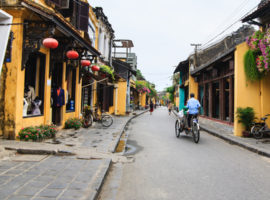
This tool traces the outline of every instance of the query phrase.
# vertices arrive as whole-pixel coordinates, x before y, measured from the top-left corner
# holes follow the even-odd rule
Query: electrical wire
[[[230,25],[226,28],[213,38],[208,41],[204,44],[201,46],[205,46],[220,36],[229,29],[244,18],[246,16],[250,13],[255,9],[257,8],[257,5],[253,8],[246,14],[240,18],[232,24]]]
[[[251,0],[244,0],[241,4],[234,9],[229,16],[218,25],[212,32],[215,33],[222,28],[220,27],[224,25],[224,23],[225,23],[232,20],[235,16],[236,12],[239,12],[239,8],[241,11],[244,7],[244,5],[245,5]],[[210,40],[210,38],[215,34],[211,34],[204,40],[206,41]]]

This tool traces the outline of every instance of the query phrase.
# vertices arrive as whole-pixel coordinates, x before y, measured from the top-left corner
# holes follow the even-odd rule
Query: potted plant
[[[255,113],[253,108],[249,107],[244,108],[238,107],[237,110],[236,115],[238,119],[238,122],[242,124],[244,128],[243,135],[244,137],[248,137],[250,134],[250,130],[252,123],[255,119]]]

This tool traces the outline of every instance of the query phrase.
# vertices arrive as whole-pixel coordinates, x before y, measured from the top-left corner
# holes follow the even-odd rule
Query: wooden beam
[[[220,109],[219,115],[219,119],[224,120],[225,120],[225,92],[224,83],[224,79],[220,79],[219,84],[219,111]]]
[[[208,116],[212,118],[213,116],[213,83],[211,82],[210,81],[208,90],[209,94],[209,103],[208,106],[209,104],[208,111]]]
[[[231,123],[234,122],[234,87],[233,87],[234,85],[233,80],[234,82],[234,77],[233,75],[229,77],[229,119]]]

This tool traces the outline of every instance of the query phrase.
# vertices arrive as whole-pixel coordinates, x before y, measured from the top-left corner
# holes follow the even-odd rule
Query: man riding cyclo
[[[191,124],[191,119],[194,118],[192,117],[197,118],[199,111],[199,109],[201,106],[198,100],[193,97],[195,97],[194,93],[191,93],[190,95],[190,99],[188,101],[186,106],[185,106],[188,111],[187,117],[188,125],[188,130],[190,130]],[[184,109],[185,111],[185,108]]]

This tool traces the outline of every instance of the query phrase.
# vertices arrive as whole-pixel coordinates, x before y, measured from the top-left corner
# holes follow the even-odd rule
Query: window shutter
[[[69,6],[70,0],[61,0],[61,9],[69,9]]]
[[[88,31],[88,27],[89,13],[89,7],[88,3],[85,3],[80,1],[80,4],[78,4],[77,22],[77,27],[79,30]]]
[[[58,7],[61,7],[61,0],[47,0],[53,3]]]

